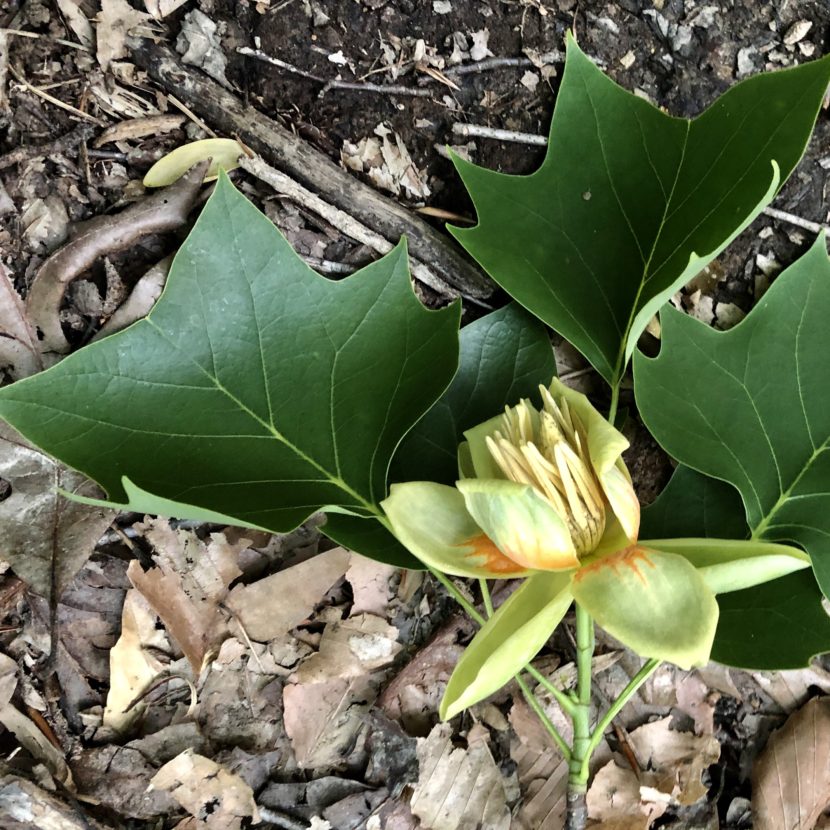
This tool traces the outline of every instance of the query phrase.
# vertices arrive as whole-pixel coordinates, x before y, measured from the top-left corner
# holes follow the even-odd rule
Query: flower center
[[[540,413],[524,398],[516,408],[506,408],[502,421],[502,428],[486,439],[489,452],[506,477],[514,482],[530,485],[551,504],[568,526],[577,555],[582,555],[595,549],[604,531],[606,518],[605,498],[593,472],[583,426],[564,400],[559,405],[545,387],[540,387],[544,407]]]

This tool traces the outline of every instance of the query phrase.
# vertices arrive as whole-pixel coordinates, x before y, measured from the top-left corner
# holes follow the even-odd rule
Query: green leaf
[[[219,514],[244,524],[279,532],[290,530],[320,508],[369,515],[386,494],[386,475],[391,456],[403,436],[448,386],[457,367],[459,305],[437,312],[424,309],[411,290],[404,246],[338,283],[319,276],[304,264],[269,220],[247,201],[223,175],[175,261],[164,293],[148,317],[122,332],[85,348],[48,371],[0,390],[0,414],[35,444],[103,485],[111,500],[141,511],[148,497],[163,499],[166,509],[181,516]],[[128,494],[122,476],[136,488]]]
[[[569,608],[572,598],[569,589],[571,574],[546,574],[530,576],[505,602],[478,632],[466,649],[451,677],[440,707],[440,717],[446,720],[497,691],[533,659],[545,644]]]
[[[714,596],[699,572],[682,556],[636,546],[583,566],[574,576],[572,590],[576,602],[585,608],[601,627],[641,656],[669,661],[683,668],[704,664],[709,658],[718,618],[718,606]]]
[[[806,666],[815,655],[830,649],[830,619],[821,605],[821,593],[811,572],[802,571],[755,587],[718,596],[720,612],[711,659],[736,667],[760,670],[781,670]],[[643,528],[648,536],[705,536],[745,539],[749,532],[741,499],[734,487],[681,466],[653,505],[643,511]]]
[[[556,373],[555,358],[550,340],[545,327],[514,302],[462,328],[460,334],[459,369],[451,384],[441,398],[405,437],[393,460],[390,476],[391,481],[426,480],[449,484],[458,478],[457,448],[465,430],[503,411],[506,406],[517,404],[521,398],[529,398],[540,407],[539,385],[548,386]]]
[[[460,334],[459,368],[452,382],[441,398],[418,422],[404,438],[393,458],[389,476],[391,482],[422,480],[451,484],[458,478],[458,446],[466,429],[526,397],[540,404],[538,386],[549,384],[556,371],[554,353],[546,328],[517,304],[510,304],[462,328]],[[340,544],[369,556],[403,567],[423,568],[377,520],[332,514],[322,529],[325,534]]]
[[[708,263],[766,206],[801,157],[830,78],[830,57],[792,69],[756,76],[736,85],[695,120],[673,118],[616,85],[599,70],[570,37],[563,80],[557,97],[546,158],[539,171],[529,176],[510,176],[480,168],[454,156],[454,162],[476,206],[479,224],[471,229],[451,228],[457,239],[510,295],[574,344],[612,386],[619,380],[640,334],[659,307]]]
[[[830,618],[822,605],[820,591],[810,571],[801,571],[779,579],[745,590],[719,596],[720,618],[711,657],[715,661],[740,668],[758,670],[781,670],[801,668],[809,664],[813,657],[830,649]]]
[[[640,537],[645,538],[699,537],[735,539],[746,539],[749,535],[743,503],[737,490],[725,482],[707,477],[687,467],[680,465],[656,500],[641,512]]]
[[[635,361],[636,398],[644,421],[661,445],[682,463],[735,485],[742,497],[753,539],[798,543],[810,554],[816,577],[826,596],[830,591],[830,343],[830,265],[823,235],[798,262],[782,273],[751,313],[736,328],[722,333],[667,307],[662,316],[662,342],[660,356],[650,360],[638,354]]]

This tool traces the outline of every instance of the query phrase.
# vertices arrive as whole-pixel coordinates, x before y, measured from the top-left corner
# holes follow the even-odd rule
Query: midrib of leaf
[[[333,484],[356,501],[363,507],[373,514],[378,512],[378,507],[366,499],[351,487],[339,476],[334,475],[283,435],[274,425],[265,421],[227,389],[218,379],[204,368],[190,356],[182,352],[179,346],[171,340],[161,328],[153,322],[150,316],[144,320],[175,350],[196,367],[196,369],[212,382],[215,387],[238,407],[242,411],[269,433],[303,460],[321,473]]]

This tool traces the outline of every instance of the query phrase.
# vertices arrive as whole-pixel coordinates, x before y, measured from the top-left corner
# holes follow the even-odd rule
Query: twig
[[[18,36],[33,39],[42,39],[50,41],[63,46],[87,52],[91,51],[88,47],[78,43],[63,39],[53,38],[39,33],[10,28],[0,29],[0,34]]]
[[[830,232],[830,226],[804,219],[790,213],[772,207],[768,207],[763,210],[764,214],[770,217],[793,225],[817,234],[823,230]]]
[[[241,167],[279,192],[294,199],[320,216],[344,234],[382,254],[388,253],[394,246],[391,242],[364,225],[345,212],[331,205],[283,173],[270,166],[260,157],[248,158],[242,155],[239,162]],[[412,275],[445,298],[454,298],[459,296],[458,292],[439,277],[427,266],[413,260],[411,265]]]
[[[411,87],[400,85],[386,85],[355,81],[347,81],[336,79],[329,80],[301,69],[293,65],[271,56],[259,50],[246,47],[237,47],[237,53],[253,58],[314,81],[324,85],[320,93],[321,96],[331,89],[339,89],[393,95],[404,95],[418,97],[432,97],[433,91],[426,88]]]
[[[226,89],[197,70],[182,64],[178,56],[169,48],[146,39],[130,40],[133,60],[167,91],[174,94],[221,133],[237,136],[262,157],[333,206],[342,210],[385,239],[397,240],[402,236],[407,236],[413,257],[429,265],[434,273],[468,300],[483,300],[493,294],[494,284],[443,235],[407,208],[355,178],[299,137],[254,108],[246,105]]]
[[[443,70],[443,73],[448,76],[459,76],[508,67],[528,67],[533,65],[532,61],[525,57],[490,57],[476,63],[460,65]]]
[[[90,138],[94,132],[94,127],[83,123],[71,131],[50,142],[42,144],[18,147],[0,157],[0,170],[4,169],[31,159],[42,158],[58,152],[64,152],[75,147]]]
[[[14,67],[10,65],[9,71],[19,84],[31,93],[56,106],[98,126],[107,126],[106,122],[80,110],[41,90],[29,83]]]
[[[197,126],[210,136],[216,138],[217,134],[206,124],[192,112],[193,111],[171,94],[168,94],[168,100],[191,120]]]
[[[493,128],[482,125],[455,122],[452,127],[453,133],[466,137],[479,137],[542,146],[547,145],[547,138],[543,136],[529,133]]]

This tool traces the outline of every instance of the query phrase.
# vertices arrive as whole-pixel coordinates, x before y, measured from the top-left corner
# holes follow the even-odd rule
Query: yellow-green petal
[[[683,538],[646,541],[643,545],[657,550],[682,556],[695,567],[715,594],[740,590],[758,585],[811,566],[808,554],[792,546],[753,540],[730,540],[699,538]]]
[[[239,142],[233,139],[212,138],[192,142],[178,147],[158,160],[145,175],[143,182],[145,187],[159,187],[166,186],[176,181],[193,166],[210,158],[211,164],[205,176],[205,181],[211,181],[217,178],[220,168],[228,172],[238,167],[238,159],[244,152]]]
[[[430,482],[409,482],[392,485],[389,498],[380,503],[390,522],[393,533],[407,549],[427,565],[452,575],[480,578],[513,578],[527,573],[525,568],[503,555],[482,530],[466,509],[464,498],[455,488]]]
[[[577,602],[584,607],[600,626],[641,656],[669,661],[685,669],[708,662],[717,624],[718,608],[716,599],[700,573],[683,556],[653,550],[637,545],[610,556],[604,557],[582,567],[573,578],[572,591]]]
[[[503,416],[498,415],[464,432],[464,436],[467,440],[467,450],[475,477],[483,479],[505,479],[505,475],[497,465],[486,445],[486,438],[491,436],[502,426]]]
[[[565,522],[552,505],[530,486],[504,480],[463,479],[456,484],[464,498],[468,512],[504,555],[527,568],[541,570],[565,570],[577,567],[579,562],[570,532]]]
[[[531,575],[508,599],[482,628],[468,646],[451,677],[440,707],[441,719],[448,719],[497,691],[525,666],[545,644],[567,611],[572,601],[570,590],[570,574],[547,573]]]

